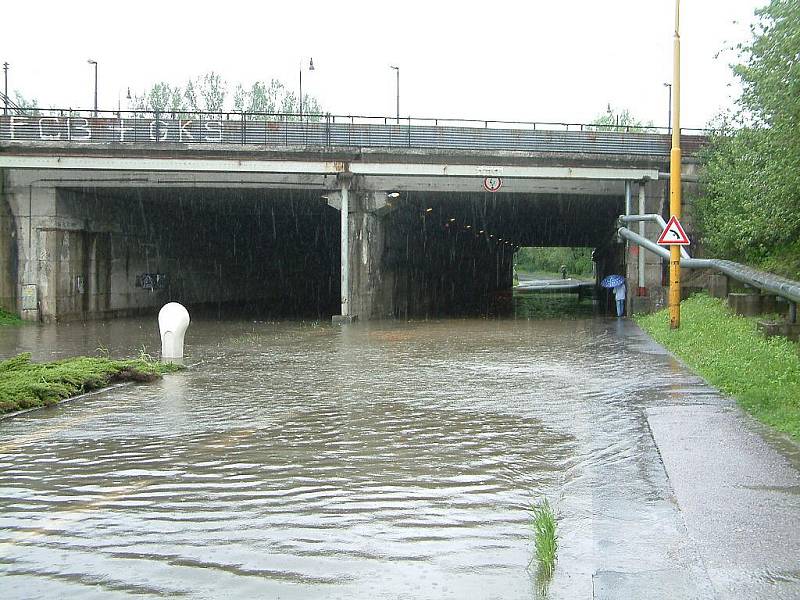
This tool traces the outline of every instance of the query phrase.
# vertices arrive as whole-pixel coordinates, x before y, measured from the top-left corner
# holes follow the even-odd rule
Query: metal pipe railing
[[[800,282],[794,281],[746,266],[732,261],[717,259],[682,258],[680,262],[681,266],[694,269],[699,268],[708,268],[716,270],[743,283],[784,298],[793,303],[800,302]],[[652,252],[665,260],[669,260],[670,256],[669,250],[624,227],[620,227],[617,232],[619,237],[632,242]]]

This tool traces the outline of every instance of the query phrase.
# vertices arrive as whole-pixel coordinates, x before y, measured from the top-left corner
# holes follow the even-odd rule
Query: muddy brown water
[[[252,598],[531,598],[544,593],[536,578],[529,505],[547,497],[559,513],[560,560],[545,595],[554,598],[590,598],[593,574],[599,571],[642,571],[687,566],[695,562],[643,412],[646,407],[702,401],[708,389],[627,321],[581,318],[534,320],[487,319],[363,323],[339,328],[326,323],[223,321],[194,321],[186,335],[189,369],[152,384],[128,385],[0,422],[0,595],[5,598],[127,598],[131,597]],[[0,329],[1,355],[32,350],[35,360],[93,353],[102,346],[116,356],[130,355],[142,346],[157,351],[158,337],[154,319]]]

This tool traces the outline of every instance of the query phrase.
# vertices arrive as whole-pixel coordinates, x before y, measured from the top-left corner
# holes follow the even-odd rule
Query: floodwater
[[[591,598],[594,574],[692,568],[696,563],[643,412],[649,406],[701,402],[708,389],[626,321],[583,317],[567,319],[482,319],[365,323],[339,327],[324,323],[225,321],[195,321],[186,335],[189,369],[152,384],[127,385],[0,422],[0,595],[4,598],[127,598],[131,597],[388,599],[403,598]],[[116,357],[159,348],[155,319],[0,329],[0,354],[31,350],[37,360],[107,349]],[[559,559],[552,581],[537,578],[529,507],[547,497],[559,513]]]

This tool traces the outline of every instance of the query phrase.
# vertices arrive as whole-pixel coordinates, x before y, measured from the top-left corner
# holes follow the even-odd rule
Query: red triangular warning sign
[[[672,216],[660,236],[657,242],[660,245],[690,245],[690,242],[686,234],[678,220],[675,216]]]

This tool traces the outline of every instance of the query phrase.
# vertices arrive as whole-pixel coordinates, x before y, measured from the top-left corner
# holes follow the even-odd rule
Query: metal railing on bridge
[[[609,126],[578,123],[530,122],[405,117],[398,121],[394,118],[348,115],[276,113],[233,112],[104,111],[28,108],[17,114],[0,117],[0,142],[51,142],[181,144],[228,144],[232,145],[439,149],[444,150],[515,151],[559,153],[617,154],[668,156],[670,151],[669,129],[657,127]],[[690,154],[705,145],[708,131],[699,129],[682,129],[683,151]]]

